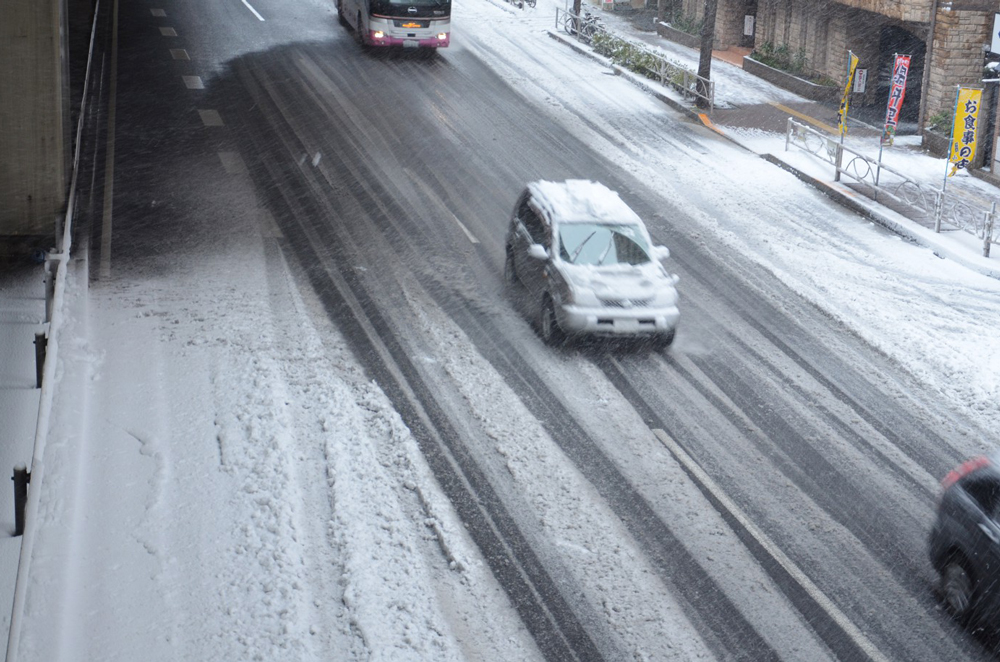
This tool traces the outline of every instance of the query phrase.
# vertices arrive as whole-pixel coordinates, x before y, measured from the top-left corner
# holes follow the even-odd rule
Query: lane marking
[[[160,9],[155,8],[151,9],[150,8],[151,15],[155,17],[166,17],[166,13],[164,9]]]
[[[230,151],[219,151],[218,155],[223,167],[228,174],[241,174],[247,172],[247,168],[242,158],[238,152]]]
[[[171,56],[175,60],[190,60],[190,57],[185,49],[170,49]]]
[[[204,126],[224,126],[224,123],[218,111],[210,109],[208,110],[197,110],[200,116]]]
[[[813,118],[805,114],[795,110],[777,102],[770,102],[771,105],[789,114],[815,126],[827,132],[835,135],[839,135],[839,131],[838,129]]]
[[[188,89],[204,89],[204,84],[200,76],[182,76],[183,81],[185,85]]]
[[[242,0],[243,4],[261,21],[266,21],[250,4],[247,0]]]
[[[886,658],[875,646],[831,600],[827,597],[791,559],[786,556],[766,534],[753,524],[738,506],[730,500],[715,482],[686,451],[662,429],[650,430],[667,448],[689,473],[708,490],[727,512],[729,516],[736,520],[799,585],[804,589],[820,608],[829,615],[849,638],[875,662],[889,662]]]
[[[258,219],[262,235],[267,238],[283,239],[284,235],[274,219],[273,215],[265,208],[261,208]]]
[[[472,244],[479,244],[479,241],[458,218],[455,214],[448,210],[449,215],[461,229]]]
[[[119,1],[115,0],[113,7],[113,17],[109,93],[108,126],[104,182],[102,226],[98,279],[111,279],[111,249],[112,227],[114,171],[117,76],[118,46],[118,15]]]
[[[442,207],[462,231],[472,244],[479,244],[480,242],[470,231],[465,225],[443,202],[437,195],[423,180],[419,178],[408,168],[404,168],[404,170],[411,180],[421,188],[429,198]]]
[[[172,37],[176,37],[177,33],[175,29],[171,27],[160,27],[159,29],[161,36]]]

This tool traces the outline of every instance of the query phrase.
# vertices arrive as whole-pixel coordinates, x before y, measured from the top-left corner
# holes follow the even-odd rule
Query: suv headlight
[[[567,280],[567,288],[568,292],[567,303],[585,307],[598,307],[600,303],[592,288],[576,283],[571,280]]]
[[[664,287],[659,289],[658,289],[654,298],[654,303],[657,307],[670,306],[676,305],[678,300],[678,294],[676,289],[672,287]]]

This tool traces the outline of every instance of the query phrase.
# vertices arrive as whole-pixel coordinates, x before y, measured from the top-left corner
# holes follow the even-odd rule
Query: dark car
[[[949,611],[962,623],[997,622],[994,617],[1000,609],[1000,454],[969,460],[947,474],[942,481],[943,491],[939,505],[937,519],[931,531],[929,550],[931,562],[939,574],[941,595]]]

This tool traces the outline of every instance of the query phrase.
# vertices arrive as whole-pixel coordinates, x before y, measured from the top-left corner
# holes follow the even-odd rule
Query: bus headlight
[[[378,30],[376,30],[372,32],[372,37],[375,39],[384,39],[385,35],[384,31]]]
[[[445,33],[440,33],[437,35],[437,39],[441,41],[447,40],[449,34]]]

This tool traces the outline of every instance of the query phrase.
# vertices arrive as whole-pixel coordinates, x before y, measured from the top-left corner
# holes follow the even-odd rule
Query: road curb
[[[758,153],[724,130],[704,122],[698,110],[671,96],[665,88],[613,63],[610,59],[596,53],[591,48],[556,30],[548,29],[548,34],[552,38],[611,69],[616,73],[694,121],[705,126],[731,143],[790,173],[802,181],[812,186],[841,206],[881,226],[913,243],[931,249],[936,256],[949,259],[970,270],[992,278],[1000,279],[1000,264],[994,266],[987,258],[971,258],[956,251],[936,239],[937,233],[915,225],[912,221],[896,214],[873,203],[868,203],[855,197],[852,191],[841,185],[824,181],[812,176],[771,153]]]

